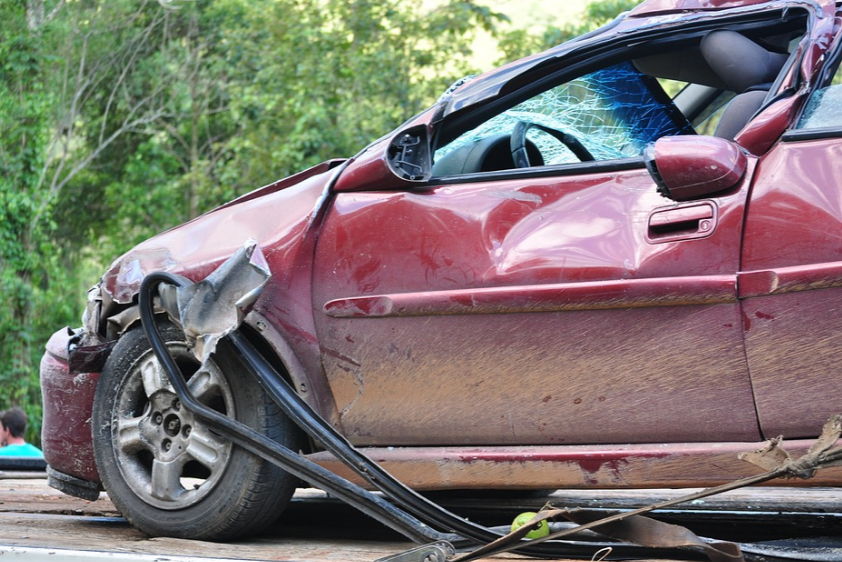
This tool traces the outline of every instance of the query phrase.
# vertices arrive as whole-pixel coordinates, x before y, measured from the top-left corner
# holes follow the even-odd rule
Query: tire
[[[193,417],[178,401],[140,326],[123,335],[114,348],[101,374],[93,405],[93,439],[97,466],[105,488],[114,504],[132,525],[148,535],[207,540],[227,540],[258,533],[274,522],[288,504],[298,479],[215,434]],[[245,424],[295,451],[302,441],[300,431],[261,390],[255,381],[222,342],[208,364],[207,372],[198,374],[199,363],[188,350],[181,331],[172,324],[159,322],[159,331],[197,398],[204,404]]]

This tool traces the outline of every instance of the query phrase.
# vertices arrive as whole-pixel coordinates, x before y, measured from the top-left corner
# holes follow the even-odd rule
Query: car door
[[[842,120],[838,109],[842,101],[842,74],[827,72],[825,82],[830,84],[813,94],[799,121],[764,158],[760,164],[747,215],[742,268],[739,283],[748,358],[762,432],[768,437],[783,436],[793,438],[818,436],[826,419],[839,411],[838,396],[842,391],[839,363],[838,344],[842,336],[842,176]],[[827,69],[832,72],[839,64],[839,46]],[[811,77],[815,68],[806,65],[804,73]]]
[[[336,193],[322,225],[316,250],[313,297],[324,368],[346,434],[358,445],[484,445],[736,441],[757,440],[758,432],[744,353],[736,287],[747,180],[719,196],[679,204],[659,194],[639,152],[658,135],[684,133],[680,120],[651,81],[625,63],[608,66],[533,96],[438,147],[433,179],[415,189],[369,190]],[[551,132],[550,100],[567,100],[563,110],[577,111],[575,135],[594,159],[582,161],[582,151]],[[532,161],[517,168],[512,156],[513,143]],[[635,88],[639,99],[624,99]]]

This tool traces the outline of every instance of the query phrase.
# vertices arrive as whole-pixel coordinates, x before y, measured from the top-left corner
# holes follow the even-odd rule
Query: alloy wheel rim
[[[184,509],[201,501],[216,487],[231,459],[232,446],[230,442],[211,431],[201,423],[182,405],[154,353],[150,350],[133,363],[118,392],[112,417],[112,443],[119,471],[130,488],[144,502],[164,510]],[[199,365],[184,343],[170,343],[168,349],[187,378],[188,387],[198,401],[225,415],[234,416],[234,401],[230,387],[218,367],[210,360],[205,370],[198,370]]]

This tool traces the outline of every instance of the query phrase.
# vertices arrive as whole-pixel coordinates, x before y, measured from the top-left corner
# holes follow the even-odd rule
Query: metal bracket
[[[455,549],[451,544],[445,541],[437,542],[410,549],[401,553],[377,559],[375,562],[446,562],[447,558],[455,555]]]

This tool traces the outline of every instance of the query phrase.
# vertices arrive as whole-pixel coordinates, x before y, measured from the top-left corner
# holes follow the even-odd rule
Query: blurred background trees
[[[79,326],[85,292],[113,259],[139,241],[208,210],[236,196],[329,158],[349,156],[430,104],[454,79],[489,69],[477,68],[473,51],[478,32],[490,37],[503,62],[547,48],[608,21],[640,0],[594,0],[586,4],[581,19],[537,32],[511,28],[508,17],[475,0],[409,3],[392,0],[6,0],[0,7],[0,254],[0,410],[17,404],[30,413],[29,441],[39,443],[40,415],[38,364],[47,338],[61,325]]]

